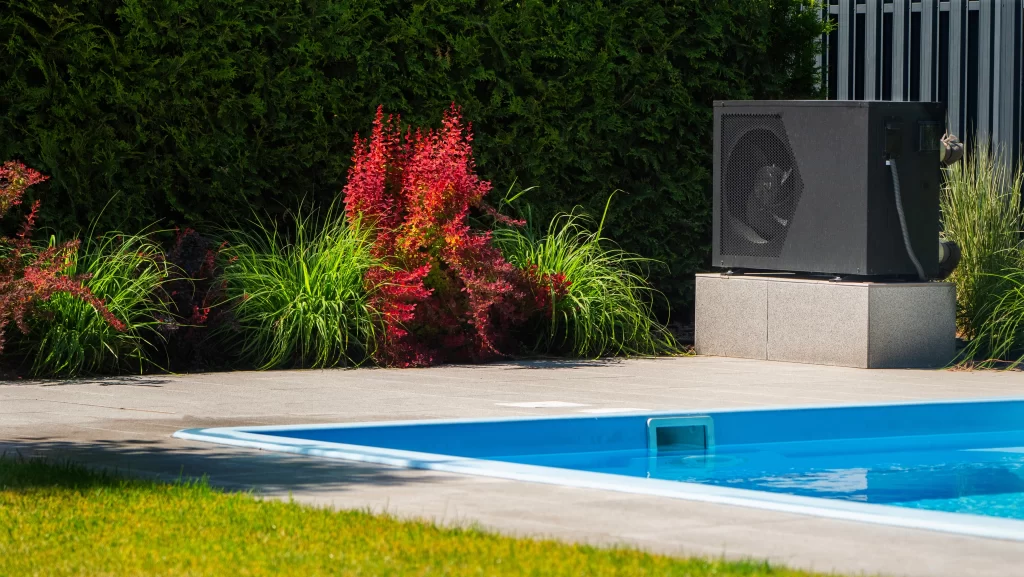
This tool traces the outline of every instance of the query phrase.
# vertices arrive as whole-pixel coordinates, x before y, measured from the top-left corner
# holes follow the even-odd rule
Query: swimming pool
[[[650,412],[608,416],[582,416],[190,429],[174,433],[179,438],[325,457],[555,484],[647,494],[1024,541],[1024,399],[744,410]]]

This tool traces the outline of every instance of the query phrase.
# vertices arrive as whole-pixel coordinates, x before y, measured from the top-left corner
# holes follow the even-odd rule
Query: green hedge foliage
[[[501,191],[513,184],[539,186],[526,196],[541,219],[579,205],[597,215],[611,190],[620,189],[608,218],[607,234],[626,249],[664,262],[668,267],[652,271],[654,283],[677,305],[689,302],[693,272],[706,265],[710,237],[711,105],[714,99],[817,97],[814,55],[822,29],[809,0],[177,0],[0,0],[0,159],[17,158],[53,177],[34,192],[45,199],[42,224],[68,232],[99,216],[102,227],[130,229],[158,220],[165,224],[220,224],[249,216],[251,209],[278,214],[303,202],[334,200],[344,184],[354,132],[368,130],[378,103],[419,125],[434,124],[452,101],[461,104],[476,133],[475,148],[481,173]]]

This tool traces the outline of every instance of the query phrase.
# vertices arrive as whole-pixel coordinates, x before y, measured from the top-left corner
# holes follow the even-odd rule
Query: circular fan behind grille
[[[724,197],[728,221],[734,232],[747,241],[756,245],[766,245],[782,237],[792,218],[799,196],[795,174],[795,164],[787,145],[771,131],[762,128],[749,130],[737,142],[728,157],[723,174]]]
[[[781,117],[773,114],[728,114],[721,117],[722,160],[719,196],[722,208],[719,219],[721,254],[776,258],[780,256],[802,192],[803,184]]]

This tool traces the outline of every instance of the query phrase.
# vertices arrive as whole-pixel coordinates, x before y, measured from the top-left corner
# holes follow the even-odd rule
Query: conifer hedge
[[[19,159],[53,178],[34,193],[46,196],[42,225],[69,232],[102,215],[101,225],[128,229],[159,219],[166,224],[213,225],[247,217],[253,208],[274,213],[306,201],[327,202],[337,197],[344,183],[355,131],[367,132],[378,104],[417,125],[435,125],[453,100],[461,105],[476,134],[474,145],[480,171],[501,192],[512,184],[538,187],[526,197],[543,218],[579,204],[598,214],[609,193],[618,188],[606,231],[625,248],[662,261],[669,267],[654,272],[656,285],[677,305],[689,302],[692,273],[706,264],[710,230],[711,104],[713,99],[817,97],[814,55],[822,27],[805,0],[0,0],[0,159]]]

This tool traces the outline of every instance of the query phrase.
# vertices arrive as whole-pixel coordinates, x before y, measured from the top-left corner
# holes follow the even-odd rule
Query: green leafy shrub
[[[707,264],[710,210],[713,99],[818,97],[814,58],[822,27],[809,0],[547,2],[542,0],[414,2],[407,0],[0,0],[0,33],[5,51],[0,61],[0,157],[18,157],[51,174],[44,222],[69,232],[96,218],[111,197],[115,198],[100,228],[109,228],[115,216],[130,215],[129,228],[162,219],[167,226],[226,224],[252,208],[279,216],[302,195],[325,204],[342,188],[350,157],[352,137],[379,103],[419,126],[436,125],[451,102],[458,102],[479,136],[474,143],[481,178],[495,182],[545,183],[544,193],[533,201],[542,220],[580,204],[594,215],[608,192],[623,189],[605,233],[628,250],[667,263],[650,279],[677,306],[691,299],[693,272]]]
[[[1024,246],[1021,241],[1021,232],[1024,228],[1024,211],[1021,204],[1021,195],[1024,176],[1019,170],[1014,171],[1006,160],[985,145],[975,146],[968,158],[944,170],[945,181],[940,200],[943,235],[960,246],[962,254],[960,263],[950,279],[955,285],[958,305],[957,316],[958,333],[964,338],[971,339],[979,333],[1007,288],[1007,273],[1024,264]]]
[[[227,295],[230,300],[241,346],[240,353],[261,369],[293,365],[308,367],[329,367],[363,360],[370,354],[375,332],[375,317],[363,284],[366,272],[378,262],[370,253],[371,235],[368,229],[347,223],[330,209],[320,219],[313,214],[297,213],[288,231],[258,218],[248,223],[245,230],[235,229],[228,232],[229,245],[222,252],[228,259],[223,271]]]
[[[551,313],[537,343],[539,350],[585,357],[609,355],[640,355],[678,352],[679,348],[670,333],[654,319],[653,306],[657,292],[650,287],[644,272],[654,261],[622,250],[602,236],[605,222],[604,216],[595,231],[588,228],[594,221],[577,212],[556,215],[542,232],[535,224],[531,209],[527,208],[527,227],[502,227],[495,232],[495,240],[509,262],[546,280],[551,292]]]
[[[68,293],[58,293],[38,306],[29,333],[20,340],[20,350],[30,359],[33,375],[70,377],[93,373],[115,373],[128,370],[139,372],[157,366],[151,356],[155,329],[169,313],[161,289],[169,274],[161,256],[160,248],[145,235],[128,235],[114,232],[87,239],[72,257],[70,270],[85,279],[83,283],[124,326],[113,326],[104,315],[91,304]]]

